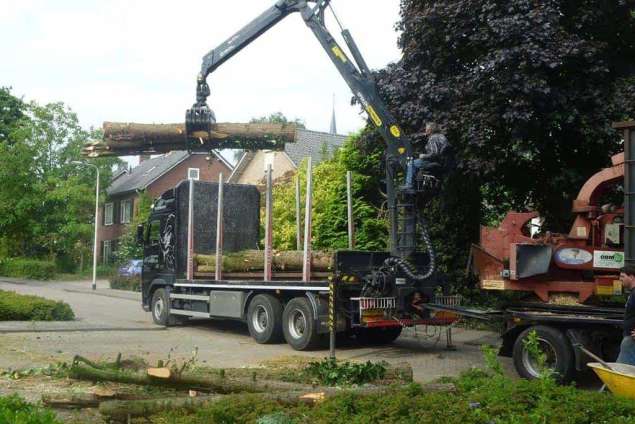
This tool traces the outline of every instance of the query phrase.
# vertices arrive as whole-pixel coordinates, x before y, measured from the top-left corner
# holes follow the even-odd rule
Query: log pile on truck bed
[[[152,124],[103,122],[103,139],[86,143],[82,149],[82,155],[89,157],[122,156],[144,154],[158,154],[176,150],[185,150],[207,152],[217,149],[274,150],[282,150],[286,142],[295,142],[298,125],[291,123],[284,124],[266,123],[214,123],[210,132],[201,131],[193,134],[189,138],[186,134],[185,125],[180,123],[172,124]]]
[[[224,254],[222,258],[222,270],[225,272],[262,272],[264,268],[264,252],[260,250],[244,250],[244,251],[228,253]],[[272,257],[272,271],[302,271],[303,267],[303,251],[274,251]],[[311,268],[313,271],[326,272],[331,271],[334,266],[334,257],[333,252],[327,251],[312,251],[311,260]],[[215,272],[215,264],[216,258],[214,254],[210,255],[195,254],[195,261],[198,272]]]

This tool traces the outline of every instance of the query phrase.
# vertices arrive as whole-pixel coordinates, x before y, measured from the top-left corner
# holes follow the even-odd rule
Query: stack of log
[[[119,360],[113,364],[98,364],[77,355],[69,371],[70,378],[95,382],[112,382],[145,386],[155,386],[185,391],[186,395],[159,398],[131,399],[122,398],[114,392],[89,394],[85,393],[46,394],[41,397],[45,404],[57,408],[75,408],[98,407],[102,416],[109,422],[130,422],[131,418],[149,416],[167,410],[179,409],[192,411],[206,405],[248,394],[275,401],[283,405],[314,404],[343,392],[338,388],[257,378],[255,373],[249,378],[229,377],[223,372],[213,374],[209,373],[187,371],[184,367],[179,370],[161,365],[156,368],[148,368],[144,370],[132,370],[118,367]],[[383,378],[385,382],[407,383],[412,381],[412,368],[406,363],[388,366]],[[358,395],[381,393],[391,389],[386,385],[366,385],[349,389]],[[446,390],[435,388],[431,390]]]
[[[92,158],[112,156],[121,156],[145,154],[158,154],[176,150],[187,150],[197,152],[208,152],[212,150],[219,149],[267,150],[283,150],[286,142],[295,142],[298,125],[291,123],[284,124],[264,123],[217,123],[212,125],[210,132],[202,131],[193,133],[188,136],[184,124],[149,124],[105,122],[103,126],[103,139],[89,142],[82,147],[82,155]]]
[[[263,271],[264,267],[264,252],[260,250],[244,250],[244,251],[228,253],[222,256],[222,270],[225,272],[254,272]],[[302,271],[303,267],[303,251],[274,251],[272,255],[272,270],[284,272]],[[311,267],[312,271],[321,272],[327,272],[332,270],[334,266],[334,256],[332,252],[326,251],[312,251],[311,260]],[[215,272],[215,255],[208,255],[198,254],[194,256],[198,272]]]

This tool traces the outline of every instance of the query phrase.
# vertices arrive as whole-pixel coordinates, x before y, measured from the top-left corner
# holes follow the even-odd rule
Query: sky
[[[157,0],[120,1],[38,0],[0,0],[0,86],[12,86],[14,95],[42,103],[62,101],[76,111],[83,127],[100,127],[103,121],[152,122],[183,122],[185,110],[195,101],[195,82],[203,56],[273,4],[275,0],[185,0],[180,2]],[[208,78],[212,93],[208,101],[219,122],[246,122],[254,118],[280,111],[289,118],[303,119],[308,129],[328,132],[334,95],[338,132],[346,135],[361,128],[366,119],[357,106],[350,106],[351,92],[299,15],[291,15],[226,63]],[[395,27],[399,17],[399,0],[333,0],[332,5],[342,22],[352,33],[371,68],[380,68],[400,58]],[[339,37],[339,29],[328,14],[327,23],[331,32]]]

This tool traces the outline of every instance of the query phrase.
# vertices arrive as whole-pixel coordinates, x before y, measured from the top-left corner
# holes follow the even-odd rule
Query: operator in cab
[[[423,174],[438,178],[444,173],[446,165],[446,157],[449,152],[449,144],[447,138],[440,130],[439,126],[434,122],[428,122],[425,127],[424,133],[428,139],[423,153],[419,155],[418,159],[412,160],[407,166],[406,184],[404,188],[408,189],[412,189],[416,175],[420,170]]]
[[[623,283],[623,287],[631,291],[625,306],[625,310],[623,328],[623,338],[620,347],[620,352],[616,362],[635,366],[635,296],[632,291],[635,287],[635,267],[631,266],[625,266],[620,271],[620,279]]]

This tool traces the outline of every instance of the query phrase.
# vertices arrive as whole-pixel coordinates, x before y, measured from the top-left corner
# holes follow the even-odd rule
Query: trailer
[[[311,165],[309,160],[303,235],[298,221],[298,240],[303,250],[277,253],[272,249],[272,192],[271,169],[267,171],[264,216],[264,249],[258,250],[260,236],[261,194],[255,186],[223,183],[209,183],[189,180],[166,192],[155,201],[149,220],[138,228],[137,239],[145,247],[142,277],[142,304],[158,325],[171,325],[197,318],[239,319],[247,324],[250,334],[257,343],[275,343],[285,341],[295,350],[314,349],[325,344],[329,334],[344,333],[366,343],[383,344],[393,342],[401,333],[403,327],[425,324],[448,325],[454,321],[446,315],[436,321],[433,313],[423,316],[411,307],[415,293],[432,299],[436,283],[421,284],[409,279],[402,271],[385,266],[391,255],[388,251],[370,252],[351,249],[329,252],[330,257],[317,268],[311,246],[311,205],[312,188]],[[247,250],[259,258],[258,266],[252,268],[250,263],[233,270],[223,270],[224,255],[239,255]],[[278,255],[283,254],[301,257],[301,266],[286,268],[277,265]],[[420,269],[428,266],[428,255],[423,252],[414,255],[410,262]],[[202,266],[199,262],[202,257],[212,258],[212,266]],[[298,197],[296,217],[300,215]],[[352,241],[352,224],[349,228]]]
[[[558,305],[535,302],[518,302],[497,310],[492,310],[427,303],[426,308],[435,312],[450,312],[459,316],[467,317],[500,325],[502,341],[499,351],[500,356],[512,358],[515,369],[521,377],[529,379],[539,378],[540,366],[527,348],[526,342],[530,334],[535,331],[540,349],[545,355],[546,359],[545,365],[554,371],[561,382],[565,383],[574,379],[577,371],[582,371],[588,362],[595,361],[575,346],[580,344],[601,358],[613,362],[617,357],[622,336],[623,308],[611,308],[581,305]]]

